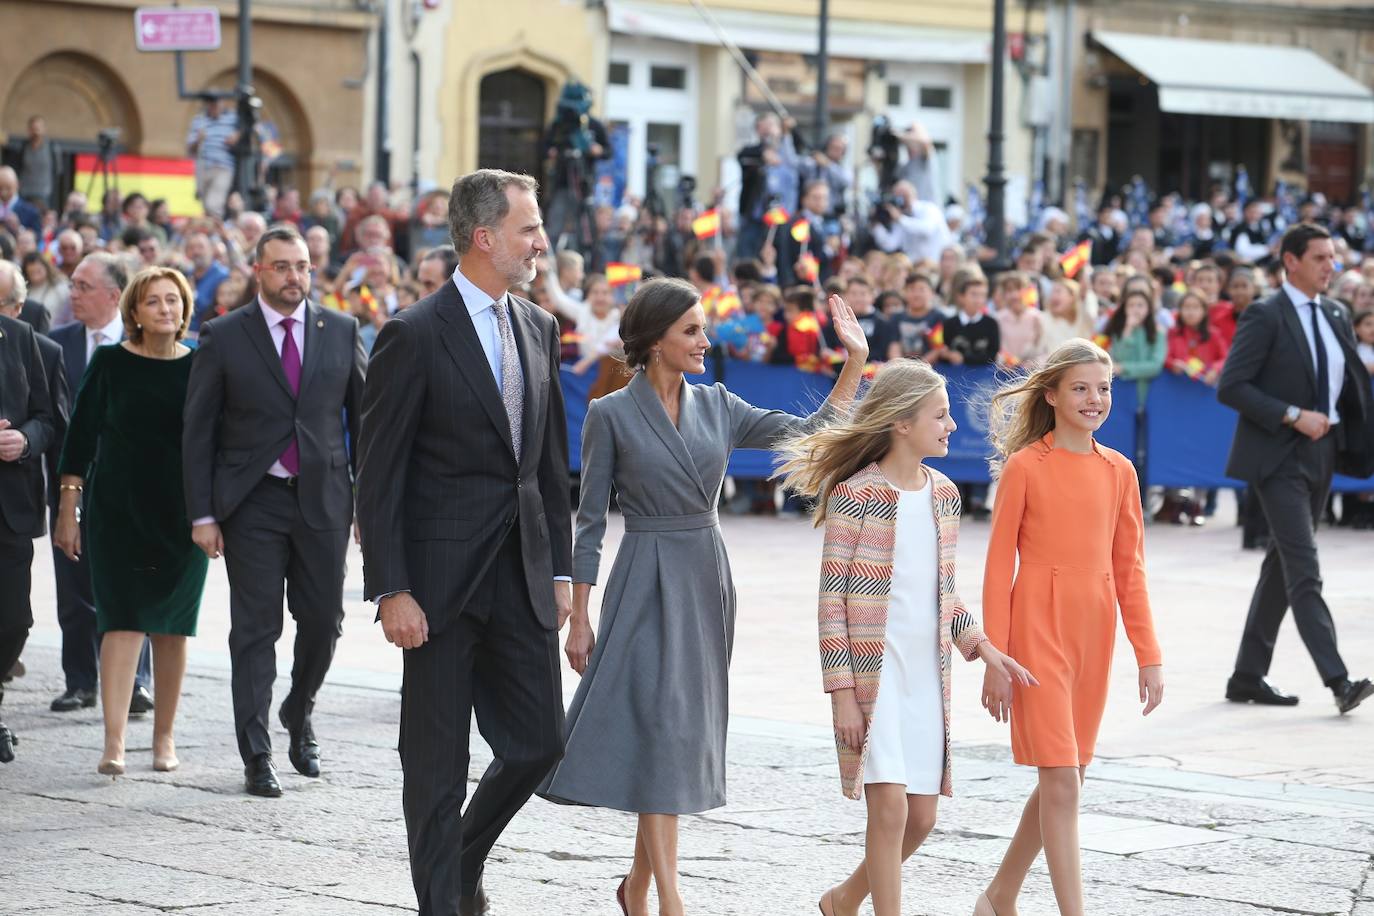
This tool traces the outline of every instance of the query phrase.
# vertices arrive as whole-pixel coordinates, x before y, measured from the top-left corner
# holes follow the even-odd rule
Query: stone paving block
[[[1367,854],[1374,849],[1374,818],[1330,817],[1296,817],[1271,823],[1246,825],[1233,828],[1236,832],[1307,844],[1320,848],[1332,848]]]
[[[1259,877],[1266,881],[1287,880],[1326,885],[1347,889],[1358,887],[1371,865],[1369,852],[1359,854],[1338,849],[1265,839],[1232,836],[1229,841],[1204,848],[1165,849],[1140,855],[1141,860],[1164,862],[1192,868],[1201,868],[1209,872]]]
[[[1111,829],[1100,831],[1081,831],[1079,844],[1085,849],[1122,855],[1130,855],[1154,850],[1186,848],[1190,854],[1203,855],[1207,854],[1193,849],[1198,846],[1225,843],[1233,836],[1220,832],[1170,824],[1148,823],[1122,829]]]

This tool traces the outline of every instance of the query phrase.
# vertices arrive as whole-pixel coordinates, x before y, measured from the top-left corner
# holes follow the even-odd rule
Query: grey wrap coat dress
[[[785,436],[819,427],[832,412],[826,404],[808,418],[753,407],[721,385],[683,384],[676,428],[643,372],[624,389],[591,402],[583,427],[581,493],[574,546],[574,583],[596,583],[612,482],[624,517],[625,533],[605,588],[596,644],[568,712],[565,755],[538,793],[550,801],[656,814],[695,813],[724,806],[729,664],[734,632],[736,595],[715,509],[730,455],[735,448],[767,448]]]

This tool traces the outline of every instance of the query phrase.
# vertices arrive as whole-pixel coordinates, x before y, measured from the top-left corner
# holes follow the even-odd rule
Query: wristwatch
[[[1301,409],[1295,405],[1289,405],[1286,410],[1283,419],[1284,426],[1292,426],[1300,419],[1301,413]]]

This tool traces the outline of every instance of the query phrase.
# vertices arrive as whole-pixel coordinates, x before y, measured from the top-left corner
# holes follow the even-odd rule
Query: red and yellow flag
[[[792,226],[790,232],[792,238],[797,242],[804,245],[809,242],[811,229],[809,221],[803,220],[798,220]]]
[[[700,239],[716,236],[721,231],[721,217],[718,211],[710,209],[692,221],[692,229],[695,236]]]
[[[780,206],[774,206],[765,213],[763,218],[764,224],[770,227],[785,225],[789,221],[790,217],[786,209]]]
[[[738,295],[732,291],[723,291],[715,301],[715,314],[718,319],[726,319],[742,309],[742,303]]]
[[[1021,301],[1029,308],[1037,308],[1039,303],[1039,291],[1037,286],[1033,283],[1022,288],[1021,293]]]
[[[945,346],[943,323],[936,326],[930,333],[928,337],[930,345],[937,348]]]
[[[1090,260],[1091,252],[1091,240],[1083,240],[1059,258],[1061,268],[1065,276],[1069,278],[1075,277]]]
[[[804,252],[799,259],[800,265],[800,273],[801,277],[804,281],[813,283],[818,279],[819,273],[819,263],[816,257],[809,252]]]
[[[615,287],[642,280],[642,270],[638,265],[616,262],[609,262],[606,267],[605,275],[609,285]]]
[[[377,300],[368,286],[362,285],[359,290],[360,300],[369,313],[375,315],[378,310],[378,305]]]
[[[799,333],[812,334],[819,334],[821,330],[820,324],[814,313],[808,312],[802,312],[792,323],[791,328]]]
[[[1108,335],[1104,334],[1098,334],[1093,337],[1093,342],[1100,347],[1105,350],[1109,349],[1111,341]]]
[[[164,158],[129,155],[119,155],[112,161],[111,170],[119,175],[119,190],[124,196],[138,191],[150,200],[166,199],[172,215],[186,217],[203,215],[203,207],[195,196],[195,161],[189,158]],[[98,172],[98,158],[92,154],[77,154],[75,161],[74,187],[100,187],[99,194],[104,192]],[[93,174],[98,178],[94,186],[89,184]],[[100,200],[97,196],[92,203],[97,206]]]

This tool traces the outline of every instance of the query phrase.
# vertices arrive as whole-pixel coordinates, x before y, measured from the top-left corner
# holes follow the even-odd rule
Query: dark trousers
[[[0,677],[6,676],[20,656],[33,622],[31,602],[31,567],[34,554],[32,537],[26,534],[14,532],[0,515]],[[3,700],[3,686],[0,684],[0,700]]]
[[[306,525],[299,510],[297,489],[269,476],[254,489],[229,519],[221,522],[226,568],[230,585],[230,629],[231,683],[238,746],[244,762],[272,750],[268,723],[276,665],[276,644],[283,630],[283,598],[296,624],[291,690],[283,705],[288,723],[300,728],[309,718],[333,656],[344,616],[342,598],[348,531],[347,522],[339,529],[315,530]]]
[[[54,544],[52,548],[57,602],[57,620],[62,633],[61,662],[68,690],[95,690],[98,682],[99,637],[87,554],[82,552],[77,562],[72,561]],[[151,689],[151,665],[149,641],[145,639],[135,676],[135,685]],[[50,530],[55,530],[57,513],[50,513]],[[82,540],[85,544],[85,528],[81,525]]]
[[[1334,621],[1321,594],[1322,582],[1314,534],[1326,504],[1334,470],[1335,436],[1329,435],[1316,442],[1304,439],[1273,475],[1252,485],[1268,524],[1270,540],[1252,600],[1236,662],[1236,673],[1260,678],[1268,673],[1279,628],[1287,610],[1291,607],[1297,628],[1324,682],[1348,675],[1338,651]]]
[[[420,647],[405,651],[399,752],[404,772],[403,800],[413,879],[421,916],[455,916],[460,896],[472,896],[480,880],[486,857],[501,833],[562,755],[564,724],[557,632],[543,628],[536,619],[524,581],[518,533],[508,537],[465,611]],[[470,724],[475,710],[480,733],[495,756],[462,812],[467,789]]]

